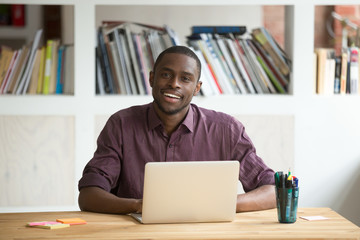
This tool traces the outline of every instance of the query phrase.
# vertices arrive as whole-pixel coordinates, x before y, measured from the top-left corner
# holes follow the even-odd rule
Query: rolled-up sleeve
[[[244,126],[238,121],[235,119],[231,128],[231,140],[233,148],[232,149],[232,158],[239,160],[240,164],[239,180],[240,180],[243,186],[245,192],[250,191],[263,185],[274,185],[274,171],[266,165],[262,159],[256,154],[256,150],[252,142],[247,134],[246,134]]]

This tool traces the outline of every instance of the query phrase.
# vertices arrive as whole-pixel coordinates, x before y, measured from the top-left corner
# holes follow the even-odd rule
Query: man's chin
[[[174,115],[178,113],[186,107],[177,107],[179,108],[172,107],[168,107],[164,106],[161,104],[159,104],[156,100],[155,103],[158,107],[160,111],[168,115]]]

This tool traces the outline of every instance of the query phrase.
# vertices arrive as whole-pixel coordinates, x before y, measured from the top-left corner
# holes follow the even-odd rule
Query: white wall
[[[1,26],[0,29],[0,38],[9,39],[24,39],[26,44],[30,44],[31,42],[34,38],[36,30],[40,29],[42,25],[42,12],[41,5],[29,5],[25,7],[25,26],[23,27],[16,27],[16,28],[8,26]],[[36,16],[38,17],[33,17]]]

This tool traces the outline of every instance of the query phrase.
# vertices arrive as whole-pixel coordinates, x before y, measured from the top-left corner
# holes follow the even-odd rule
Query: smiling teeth
[[[166,93],[164,93],[165,96],[173,98],[180,99],[180,97],[172,94]]]

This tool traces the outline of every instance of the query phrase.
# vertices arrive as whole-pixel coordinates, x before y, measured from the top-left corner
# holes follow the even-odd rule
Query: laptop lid
[[[142,219],[142,223],[170,223],[193,222],[210,222],[231,221],[234,219],[236,211],[237,191],[239,168],[239,161],[188,161],[186,162],[151,162],[146,164],[145,168]]]

